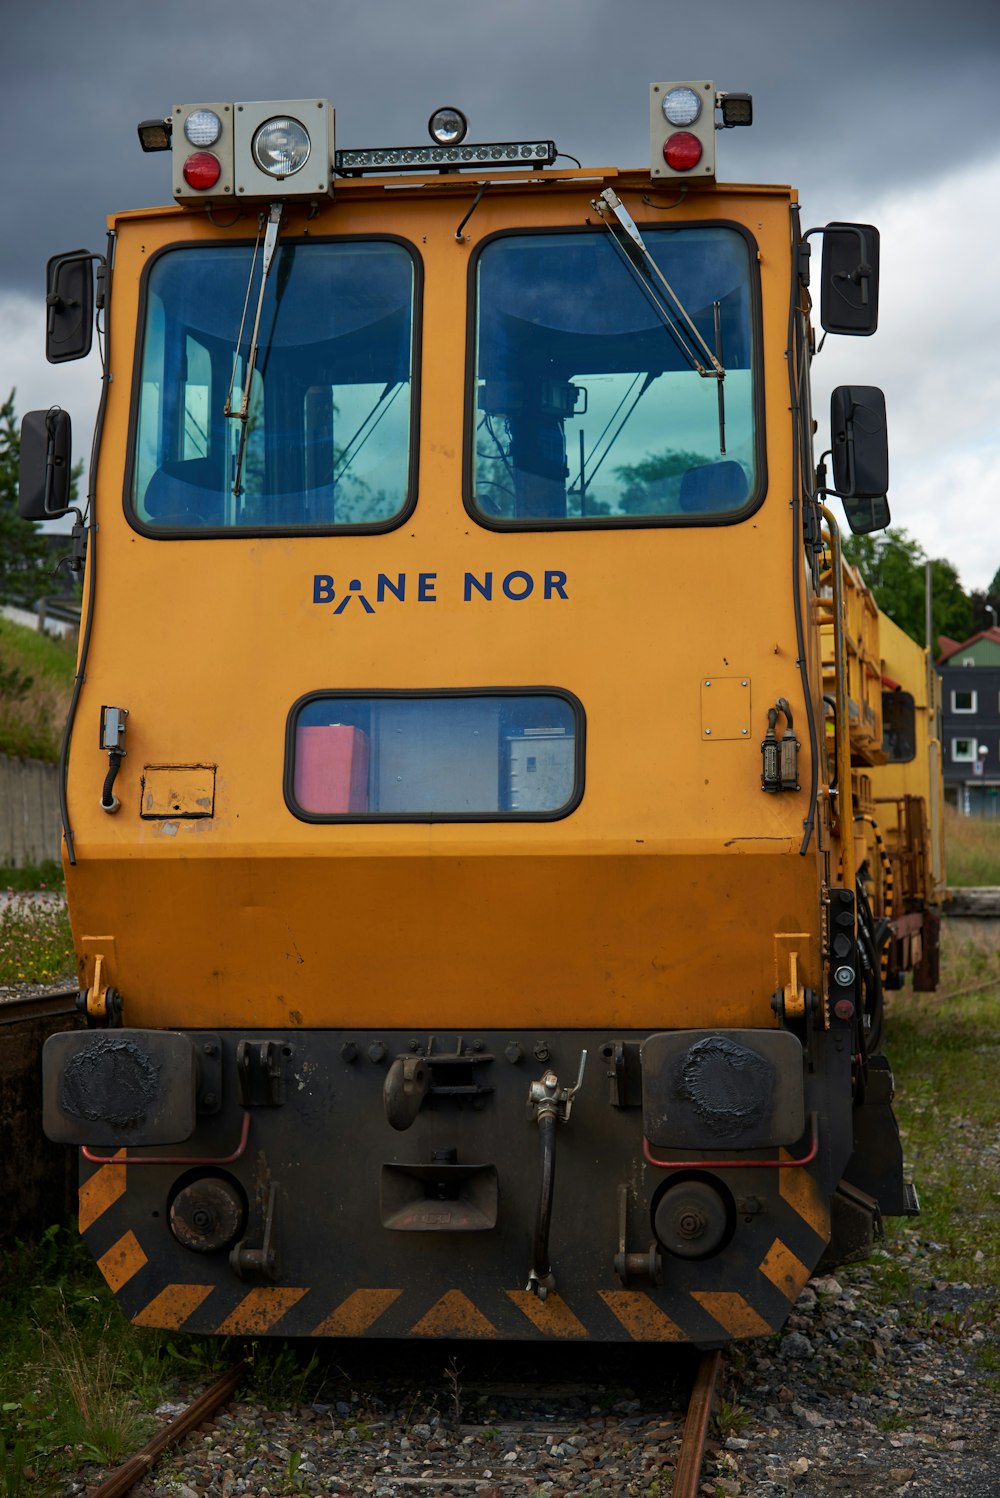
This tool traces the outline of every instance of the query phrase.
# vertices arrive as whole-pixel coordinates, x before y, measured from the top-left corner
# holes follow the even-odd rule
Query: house
[[[1000,820],[1000,629],[996,625],[960,642],[940,636],[937,668],[941,677],[943,774],[945,799],[965,814]]]

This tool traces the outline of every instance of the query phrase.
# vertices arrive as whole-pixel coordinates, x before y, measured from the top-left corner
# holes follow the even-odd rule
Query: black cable
[[[800,575],[801,443],[803,439],[800,384],[798,376],[798,357],[801,351],[801,341],[798,330],[798,276],[796,250],[799,240],[799,207],[792,203],[793,249],[789,307],[787,356],[791,412],[793,427],[792,460],[792,495],[790,505],[792,513],[792,572],[793,606],[800,677],[803,692],[809,737],[811,766],[809,804],[804,823],[804,834],[799,851],[801,857],[806,854],[812,835],[818,803],[819,769],[819,744],[809,678],[802,608]]]
[[[109,371],[110,347],[110,313],[115,241],[114,231],[108,231],[105,274],[103,331],[98,328],[98,340],[102,353],[102,389],[94,430],[91,449],[86,514],[90,534],[89,579],[86,612],[78,663],[61,746],[59,793],[60,814],[69,864],[74,867],[76,863],[74,840],[69,818],[67,785],[70,744],[80,695],[85,678],[95,611],[97,562],[96,486],[98,461],[111,379]]]
[[[554,1189],[556,1116],[554,1112],[545,1112],[538,1120],[541,1148],[541,1174],[534,1246],[533,1271],[540,1283],[544,1283],[551,1270],[549,1255],[549,1239]]]

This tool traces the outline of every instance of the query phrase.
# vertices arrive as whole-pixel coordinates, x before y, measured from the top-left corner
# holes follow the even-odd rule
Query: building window
[[[975,713],[977,709],[977,691],[969,688],[964,690],[953,690],[951,694],[951,707],[953,713]]]
[[[973,763],[978,761],[978,747],[976,738],[953,738],[952,743],[952,760],[956,763]]]

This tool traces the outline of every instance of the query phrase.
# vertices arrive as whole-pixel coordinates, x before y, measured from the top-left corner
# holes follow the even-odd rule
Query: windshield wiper
[[[721,304],[717,301],[713,304],[716,350],[711,350],[678,296],[668,282],[646,245],[633,219],[614,190],[608,187],[591,203],[608,229],[612,243],[632,276],[658,314],[684,358],[699,377],[717,379],[719,418],[719,449],[725,455],[725,421],[724,382],[726,373],[722,359]],[[674,310],[663,302],[654,282],[658,282],[669,298]],[[617,233],[609,212],[624,232],[624,239]]]
[[[271,203],[264,238],[260,286],[243,382],[242,402],[239,411],[234,410],[232,400],[247,314],[264,220],[262,214],[259,222],[242,317],[233,360],[233,369],[223,413],[225,417],[240,420],[241,426],[232,490],[233,497],[240,496],[242,472],[249,426],[249,410],[252,382],[257,356],[260,322],[266,285],[273,261],[284,206],[282,202]]]

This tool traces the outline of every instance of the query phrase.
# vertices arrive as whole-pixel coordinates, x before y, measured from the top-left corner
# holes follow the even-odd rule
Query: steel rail
[[[32,1020],[77,1015],[78,988],[73,988],[59,991],[28,995],[13,995],[0,999],[0,1027],[26,1023]]]
[[[97,1488],[92,1491],[91,1498],[121,1498],[143,1477],[147,1474],[160,1455],[208,1419],[220,1405],[229,1400],[246,1371],[246,1363],[240,1362],[173,1419],[143,1448],[118,1468]]]
[[[672,1498],[697,1498],[708,1430],[717,1379],[721,1363],[721,1350],[704,1353],[700,1359],[686,1416],[679,1455],[671,1491]]]

